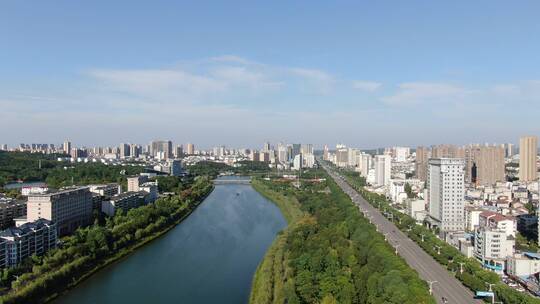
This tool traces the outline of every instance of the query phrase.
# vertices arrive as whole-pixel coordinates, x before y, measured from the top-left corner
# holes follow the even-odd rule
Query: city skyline
[[[144,5],[129,3],[130,14],[120,14],[127,3],[94,2],[81,8],[64,0],[53,7],[43,3],[2,3],[0,11],[0,36],[7,47],[0,55],[0,107],[0,128],[12,131],[2,133],[2,141],[11,145],[21,142],[52,142],[69,138],[80,138],[80,145],[113,144],[124,141],[149,142],[156,135],[177,142],[194,142],[202,147],[217,144],[259,146],[261,140],[297,142],[310,142],[318,146],[333,142],[369,148],[396,145],[416,146],[441,143],[440,137],[449,143],[462,144],[473,142],[514,142],[523,134],[540,135],[540,128],[535,122],[540,113],[536,105],[540,91],[540,63],[536,60],[540,45],[533,37],[540,36],[535,14],[540,8],[536,1],[495,5],[491,2],[424,3],[417,1],[405,3],[360,3],[335,6],[320,2],[305,4],[278,3],[229,5],[221,3],[174,4],[159,2]]]

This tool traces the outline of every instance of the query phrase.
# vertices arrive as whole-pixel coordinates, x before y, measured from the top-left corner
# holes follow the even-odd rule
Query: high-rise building
[[[259,161],[269,163],[270,161],[270,152],[264,151],[263,151],[259,153]]]
[[[278,161],[283,164],[288,163],[289,157],[288,150],[287,146],[281,143],[279,143],[277,153]]]
[[[297,155],[301,153],[301,144],[292,144],[292,149],[290,157],[293,158]]]
[[[194,155],[195,153],[195,148],[194,144],[191,143],[187,143],[186,146],[186,154],[189,155]]]
[[[138,158],[140,156],[141,148],[140,146],[135,144],[131,144],[130,147],[130,157],[134,158]]]
[[[475,146],[468,146],[465,150],[466,167],[465,174],[465,182],[481,185],[492,185],[499,181],[505,181],[505,164],[504,149],[499,146],[483,146],[477,145]]]
[[[439,145],[435,146],[432,146],[431,158],[464,158],[465,156],[465,152],[463,148],[452,145]]]
[[[505,156],[506,158],[510,158],[513,157],[514,153],[514,144],[510,143],[507,143],[502,145],[505,151]]]
[[[301,153],[305,155],[309,154],[313,154],[314,151],[313,146],[312,144],[303,144],[301,147]]]
[[[42,218],[52,221],[57,225],[59,235],[64,235],[72,232],[79,227],[91,224],[92,220],[92,194],[87,187],[72,187],[56,192],[44,194],[32,194],[28,196],[27,211],[27,221],[32,222]]]
[[[270,144],[269,142],[265,142],[263,146],[263,152],[267,152],[271,150]]]
[[[254,150],[252,150],[250,156],[250,160],[253,161],[259,161],[260,159],[260,153],[258,151]]]
[[[420,146],[421,147],[417,147],[416,152],[415,169],[416,177],[421,180],[425,182],[427,179],[427,173],[428,161],[430,157],[430,152],[428,148]]]
[[[391,173],[391,155],[376,155],[374,160],[375,176],[375,184],[378,186],[385,186],[390,183]]]
[[[63,145],[63,150],[64,154],[70,154],[71,152],[72,146],[71,142],[66,140]]]
[[[370,154],[363,154],[365,153],[361,154],[361,175],[365,178],[367,178],[369,171],[371,168],[372,158]]]
[[[349,162],[346,164],[350,167],[357,167],[358,165],[357,160],[358,160],[357,156],[361,153],[360,152],[358,149],[348,148],[347,154],[348,152],[347,161]]]
[[[395,158],[396,162],[405,162],[409,156],[410,154],[410,148],[408,147],[393,147],[392,150],[392,156]]]
[[[323,160],[329,160],[329,150],[328,145],[324,145],[323,154]]]
[[[301,170],[302,168],[303,162],[303,158],[302,154],[297,154],[296,156],[295,154],[293,161],[293,165],[292,169],[295,170]]]
[[[520,155],[519,166],[519,177],[520,181],[533,181],[537,179],[537,168],[536,161],[537,163],[538,142],[538,138],[535,136],[528,136],[520,138],[519,155]]]
[[[121,143],[119,146],[119,157],[122,158],[128,158],[130,155],[130,145],[125,143]]]
[[[183,157],[184,153],[183,146],[181,145],[177,145],[175,149],[175,153],[174,153],[176,158],[180,158]]]
[[[84,149],[72,148],[70,154],[71,157],[75,159],[80,158],[87,157],[88,155],[87,151]]]
[[[438,226],[442,232],[463,230],[465,228],[464,209],[464,169],[465,163],[463,159],[453,158],[431,158],[428,163],[427,196],[427,203],[429,207],[429,214],[433,225]]]
[[[174,158],[173,157],[172,141],[164,141],[158,140],[160,141],[152,141],[151,144],[151,155],[155,157],[159,156],[163,156],[164,159]]]
[[[337,145],[336,148],[336,154],[335,152],[336,158],[336,166],[340,167],[344,167],[348,166],[349,162],[348,160],[349,152],[348,148],[342,145]]]

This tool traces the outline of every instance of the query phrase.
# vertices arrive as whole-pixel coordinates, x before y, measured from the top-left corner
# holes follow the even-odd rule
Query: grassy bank
[[[258,179],[253,179],[252,183],[252,187],[263,196],[271,201],[278,206],[289,225],[293,223],[299,219],[304,216],[304,212],[300,209],[300,205],[294,194],[284,194],[270,188],[269,185]]]
[[[278,206],[288,223],[288,227],[279,234],[270,247],[258,267],[253,279],[250,298],[250,303],[256,304],[263,303],[285,303],[285,298],[283,282],[287,268],[287,256],[285,250],[285,246],[288,235],[288,230],[298,221],[306,215],[301,211],[299,203],[293,195],[285,195],[270,188],[269,185],[264,183],[260,180],[254,178],[252,185],[255,190]]]
[[[289,222],[287,229],[279,234],[258,268],[252,284],[250,303],[262,304],[329,303],[367,303],[432,304],[435,300],[429,295],[427,284],[399,257],[394,254],[393,249],[365,218],[360,213],[353,203],[323,171],[313,171],[314,176],[326,175],[327,179],[319,181],[304,181],[299,189],[295,187],[289,182],[260,180],[254,182],[254,188],[277,205]]]

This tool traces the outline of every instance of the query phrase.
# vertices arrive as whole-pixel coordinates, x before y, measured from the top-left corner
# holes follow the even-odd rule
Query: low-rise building
[[[46,219],[55,223],[60,236],[68,234],[72,232],[79,227],[88,225],[92,223],[92,194],[87,187],[71,187],[62,189],[56,192],[44,194],[33,194],[28,196],[27,211],[27,222],[33,222],[39,219]]]
[[[514,217],[506,216],[502,215],[502,214],[490,211],[483,211],[479,217],[479,227],[488,227],[494,229],[501,230],[505,231],[506,236],[511,236],[515,237],[517,228],[516,222]]]
[[[421,199],[407,199],[405,202],[406,211],[407,215],[411,216],[413,218],[418,222],[422,222],[425,217],[426,213],[426,205],[425,200]]]
[[[20,217],[25,216],[27,211],[27,206],[26,202],[17,200],[0,195],[0,229],[6,229],[14,224],[14,219]]]
[[[139,207],[147,203],[145,199],[148,194],[146,191],[130,192],[128,191],[117,195],[112,197],[108,200],[102,201],[102,212],[110,216],[114,216],[114,215],[118,209],[122,209],[124,212],[128,212],[131,209]]]
[[[149,181],[149,180],[148,176],[144,175],[139,175],[137,176],[128,177],[127,180],[127,191],[130,192],[136,192],[140,191],[140,185],[141,185]]]
[[[499,273],[503,273],[506,257],[514,255],[515,240],[513,236],[507,236],[505,230],[499,229],[495,229],[488,227],[477,227],[475,234],[475,249],[474,256],[481,262],[484,267]]]
[[[38,255],[42,255],[49,250],[56,247],[57,241],[57,229],[55,224],[48,220],[44,219],[39,219],[35,221],[27,223],[18,227],[12,227],[0,232],[0,267],[11,267],[17,265],[26,258],[34,254]]]
[[[536,253],[526,253],[524,254],[515,254],[507,258],[506,269],[507,274],[513,277],[523,277],[532,275],[540,272],[540,256]]]
[[[151,203],[155,202],[158,198],[159,194],[158,193],[158,186],[157,182],[148,182],[143,184],[139,187],[141,191],[143,191],[147,193],[145,200],[146,203]]]
[[[468,206],[466,207],[465,208],[465,222],[466,226],[465,229],[470,232],[473,232],[475,229],[479,224],[479,218],[480,214],[485,210],[475,207]]]
[[[122,192],[121,188],[121,185],[116,183],[113,183],[109,184],[103,184],[91,185],[87,186],[89,187],[90,192],[98,194],[104,197],[111,197],[121,193]]]

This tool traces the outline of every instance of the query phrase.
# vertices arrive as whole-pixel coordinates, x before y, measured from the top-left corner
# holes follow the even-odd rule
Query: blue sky
[[[67,137],[79,145],[114,144],[126,141],[144,143],[154,138],[169,138],[177,142],[193,142],[201,146],[224,144],[235,146],[258,146],[265,141],[311,142],[317,145],[342,143],[365,148],[394,145],[485,142],[516,142],[520,134],[540,134],[540,26],[539,1],[194,1],[1,1],[0,9],[0,143],[39,142],[61,142]]]

